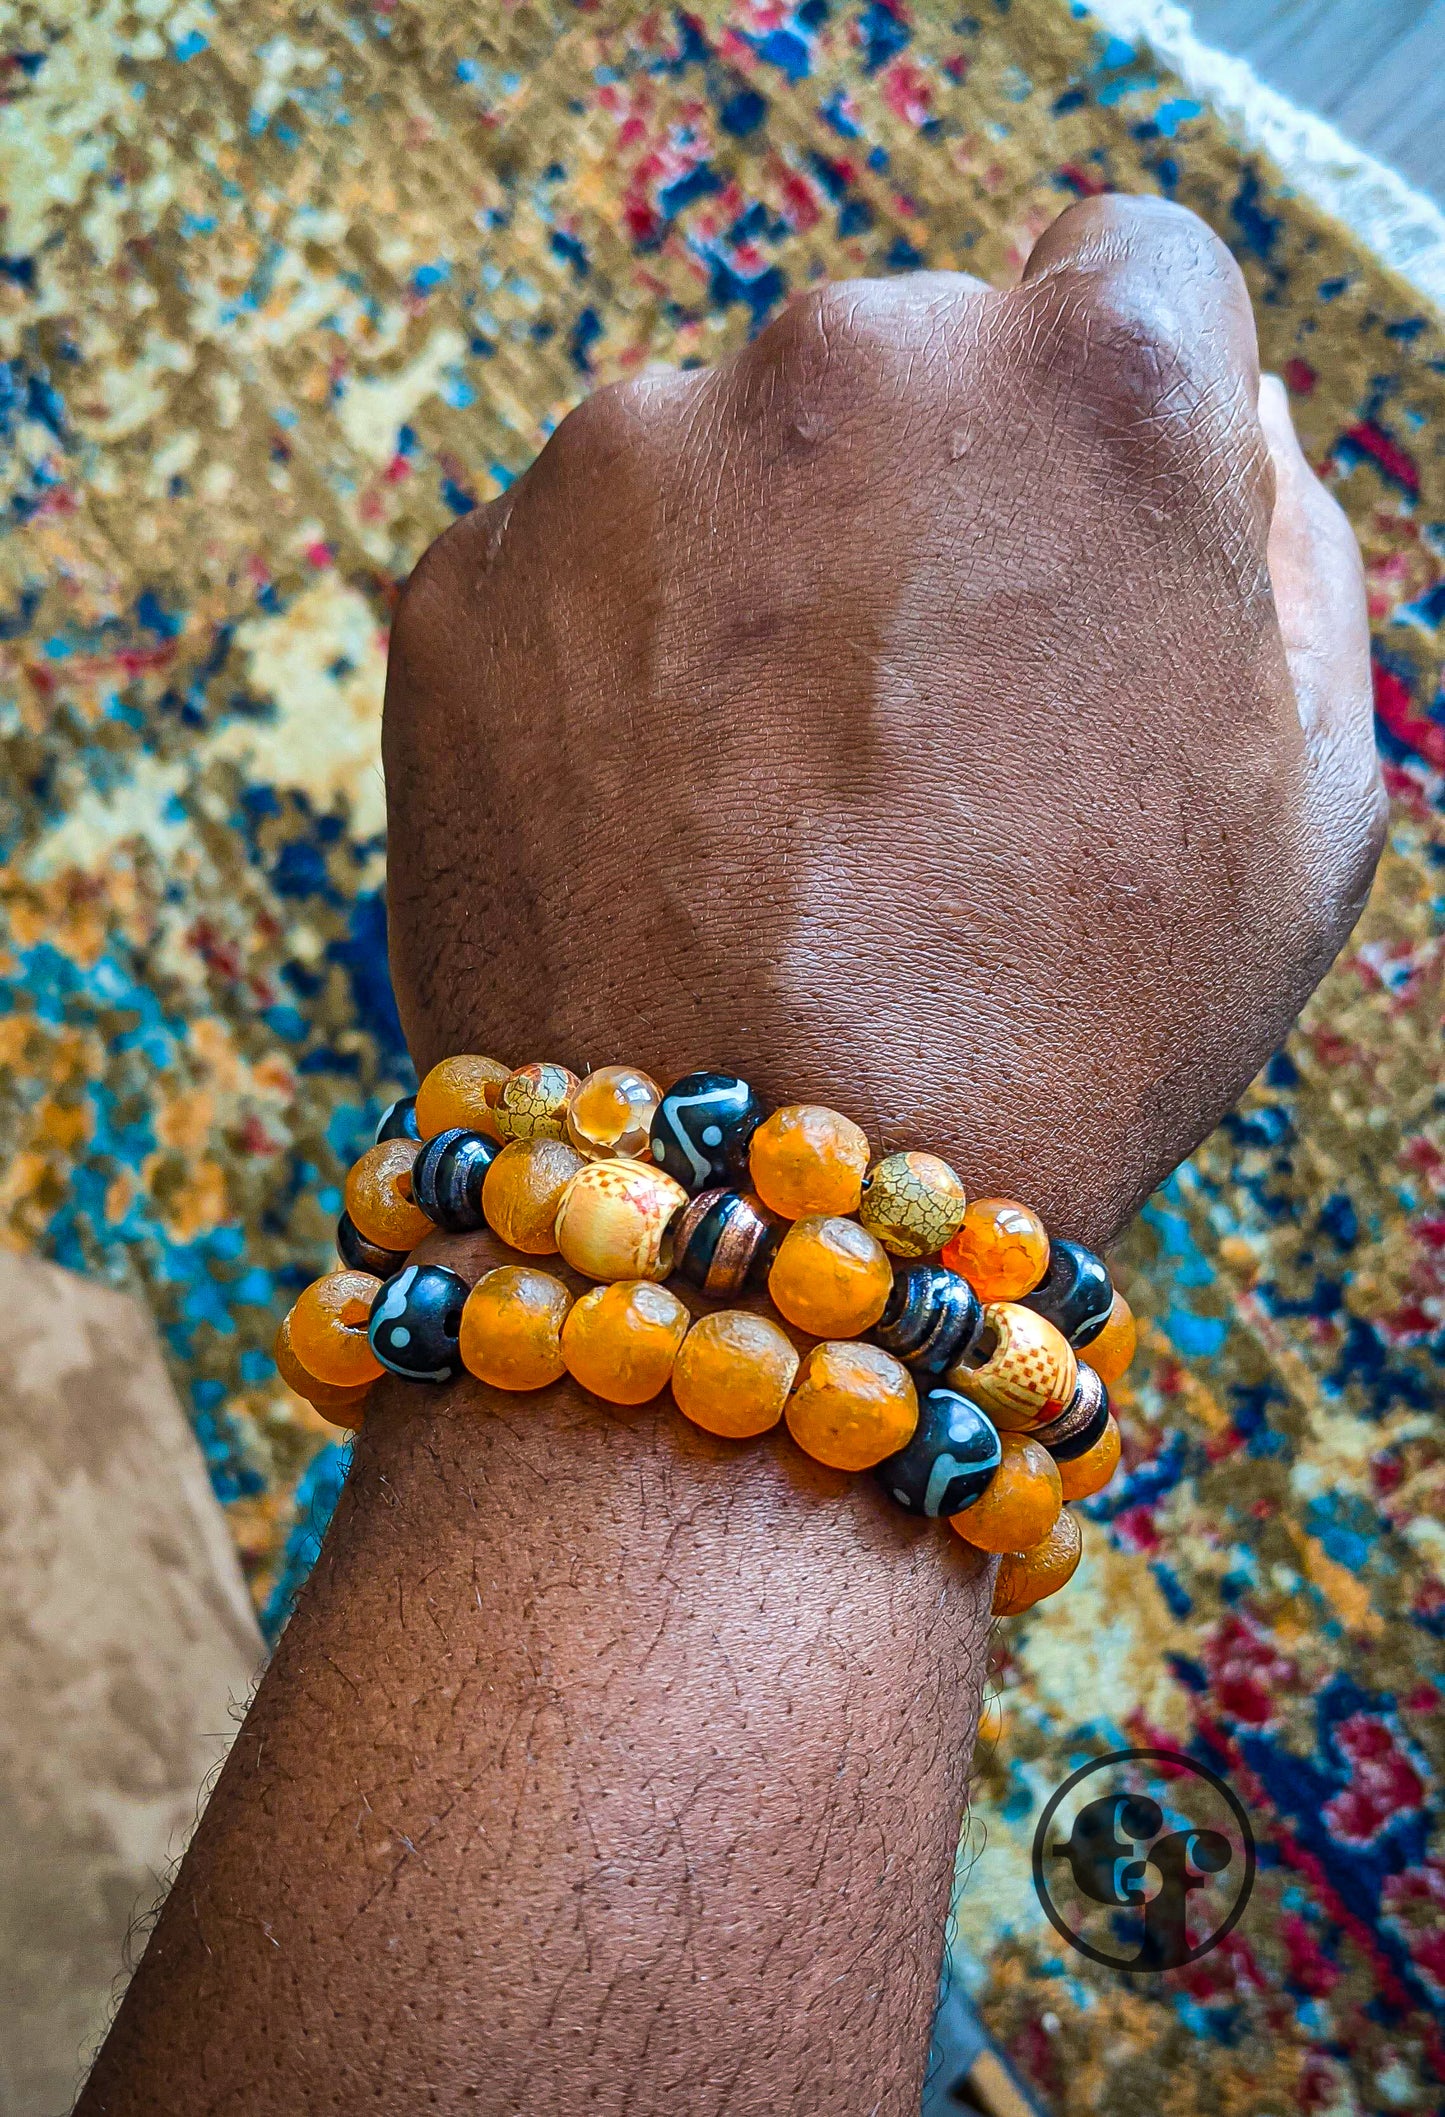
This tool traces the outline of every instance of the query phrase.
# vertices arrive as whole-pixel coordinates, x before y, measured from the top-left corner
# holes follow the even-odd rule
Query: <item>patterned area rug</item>
[[[707,361],[820,276],[958,264],[1003,279],[1064,202],[1109,186],[1158,189],[1197,207],[1236,249],[1255,293],[1266,361],[1286,375],[1306,444],[1353,516],[1370,569],[1380,729],[1395,803],[1394,833],[1368,915],[1325,990],[1240,1110],[1150,1206],[1119,1263],[1148,1323],[1146,1354],[1124,1404],[1129,1474],[1105,1502],[1075,1590],[1003,1635],[957,1919],[956,1957],[993,2029],[1056,2112],[1381,2112],[1437,2109],[1445,2076],[1445,1869],[1438,1840],[1445,1580],[1439,1411],[1445,1330],[1445,1146],[1440,1109],[1445,776],[1445,334],[1415,296],[1140,55],[1058,0],[911,10],[899,0],[740,0],[680,12],[530,0],[508,7],[77,0],[55,13],[6,7],[7,105],[0,115],[5,521],[0,646],[5,659],[2,1216],[9,1242],[139,1288],[153,1304],[266,1621],[281,1622],[342,1471],[326,1429],[278,1385],[266,1348],[278,1313],[327,1257],[343,1166],[409,1073],[385,972],[378,717],[388,613],[399,580],[438,529],[518,473],[579,394],[650,359]],[[1180,1745],[1227,1775],[1253,1812],[1261,1865],[1250,1913],[1216,1953],[1145,1987],[1065,1954],[1030,1893],[1027,1844],[1041,1803],[1078,1760],[1132,1742]]]

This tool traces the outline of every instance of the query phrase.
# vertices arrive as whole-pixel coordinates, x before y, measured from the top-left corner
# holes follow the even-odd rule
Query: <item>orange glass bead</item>
[[[459,1355],[469,1372],[484,1382],[503,1390],[537,1390],[559,1379],[564,1370],[560,1339],[561,1329],[573,1302],[567,1287],[554,1276],[531,1267],[503,1266],[486,1273],[473,1287],[462,1309],[458,1343]]]
[[[418,1143],[403,1137],[381,1142],[364,1152],[348,1173],[345,1186],[345,1207],[357,1231],[369,1242],[392,1252],[408,1252],[433,1232],[433,1223],[414,1201],[411,1192],[411,1171],[420,1149]]]
[[[351,1387],[340,1387],[323,1382],[308,1372],[297,1359],[290,1339],[290,1320],[288,1315],[279,1326],[273,1345],[273,1357],[279,1374],[288,1387],[333,1424],[353,1429],[360,1427],[365,1402],[369,1394],[369,1383]]]
[[[442,1060],[424,1077],[416,1097],[416,1125],[423,1140],[457,1126],[480,1133],[495,1141],[500,1140],[493,1112],[498,1093],[512,1070],[499,1061],[481,1055],[465,1054]]]
[[[1087,1361],[1110,1388],[1123,1377],[1133,1360],[1137,1345],[1137,1324],[1126,1298],[1116,1290],[1110,1312],[1100,1333],[1086,1348]]]
[[[569,1183],[556,1211],[555,1242],[566,1262],[589,1278],[605,1281],[666,1278],[672,1267],[673,1248],[669,1229],[688,1199],[682,1186],[658,1167],[635,1160],[613,1159],[587,1163]]]
[[[671,1377],[672,1394],[684,1416],[708,1432],[730,1438],[747,1438],[763,1433],[777,1424],[799,1367],[799,1355],[783,1331],[767,1319],[747,1312],[722,1310],[705,1316],[692,1326],[676,1358]]]
[[[933,1154],[906,1151],[883,1157],[867,1171],[857,1212],[861,1223],[893,1254],[910,1261],[936,1255],[959,1230],[966,1212],[966,1195],[961,1181],[948,1163]]]
[[[301,1293],[288,1316],[290,1347],[301,1368],[323,1382],[342,1387],[355,1387],[373,1382],[383,1371],[370,1346],[367,1335],[371,1309],[383,1281],[370,1274],[345,1269],[317,1279]]]
[[[1029,1208],[1007,1198],[974,1199],[967,1208],[959,1231],[942,1251],[942,1262],[949,1269],[963,1276],[973,1287],[982,1302],[1017,1301],[1038,1286],[1049,1268],[1049,1240],[1042,1222]]]
[[[1030,1548],[1002,1554],[995,1580],[991,1613],[996,1616],[1017,1615],[1064,1587],[1077,1569],[1082,1553],[1082,1535],[1079,1523],[1065,1508],[1045,1536]]]
[[[918,1401],[914,1380],[902,1363],[880,1348],[863,1342],[824,1342],[808,1352],[784,1409],[788,1427],[799,1447],[819,1461],[839,1470],[858,1471],[871,1467],[907,1444],[918,1423]]]
[[[662,1101],[662,1090],[649,1076],[631,1067],[607,1066],[586,1076],[572,1095],[566,1114],[566,1136],[588,1159],[651,1158],[651,1123]]]
[[[870,1155],[866,1136],[852,1120],[824,1106],[797,1104],[780,1107],[753,1132],[749,1153],[753,1188],[771,1210],[789,1220],[809,1215],[849,1215],[857,1210]]]
[[[651,1400],[667,1382],[691,1321],[688,1309],[671,1291],[653,1282],[621,1282],[592,1289],[573,1305],[561,1330],[561,1351],[567,1370],[586,1390],[610,1403],[632,1406]]]
[[[580,1082],[568,1068],[552,1062],[535,1062],[514,1070],[503,1083],[491,1108],[498,1137],[506,1141],[540,1137],[565,1138],[567,1107]]]
[[[507,1246],[532,1255],[554,1254],[558,1248],[555,1231],[558,1209],[567,1186],[586,1165],[580,1153],[565,1140],[542,1137],[515,1141],[503,1148],[487,1170],[482,1189],[482,1208],[488,1226]]]
[[[1033,1310],[1010,1301],[986,1305],[983,1314],[983,1329],[967,1358],[948,1369],[947,1383],[982,1406],[1000,1429],[1023,1430],[1041,1426],[1060,1416],[1073,1397],[1078,1378],[1076,1353],[1056,1327]]]
[[[1002,1462],[985,1492],[965,1510],[949,1518],[951,1525],[963,1540],[978,1548],[998,1553],[1025,1551],[1045,1538],[1058,1518],[1063,1502],[1059,1469],[1044,1447],[1025,1434],[1001,1433]]]
[[[867,1330],[880,1319],[893,1286],[893,1268],[881,1244],[853,1219],[810,1214],[794,1222],[779,1247],[768,1277],[769,1296],[785,1319],[800,1329],[825,1338],[848,1338]]]
[[[1065,1503],[1088,1497],[1102,1490],[1111,1480],[1119,1464],[1121,1453],[1121,1437],[1117,1422],[1111,1414],[1103,1433],[1095,1444],[1080,1456],[1058,1463]]]

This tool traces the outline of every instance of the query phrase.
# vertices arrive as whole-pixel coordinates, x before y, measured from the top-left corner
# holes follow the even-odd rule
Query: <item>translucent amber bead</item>
[[[579,1085],[577,1077],[562,1065],[542,1061],[518,1068],[505,1078],[491,1108],[498,1136],[507,1141],[543,1137],[559,1139],[565,1138],[567,1106]]]
[[[799,1104],[783,1106],[763,1121],[752,1134],[749,1156],[753,1187],[766,1206],[790,1221],[809,1215],[850,1215],[857,1210],[869,1156],[867,1137],[851,1119],[823,1106]]]
[[[839,1470],[858,1471],[874,1466],[904,1447],[914,1434],[919,1414],[916,1387],[907,1369],[891,1355],[867,1343],[826,1342],[811,1349],[803,1363],[785,1408],[788,1427],[797,1445],[817,1460]]]
[[[346,1210],[359,1235],[379,1248],[395,1252],[408,1252],[432,1232],[432,1223],[414,1200],[411,1187],[412,1168],[421,1149],[416,1142],[402,1138],[385,1141],[368,1149],[351,1168],[345,1183]]]
[[[486,1273],[474,1286],[463,1307],[458,1345],[462,1362],[472,1375],[497,1388],[517,1391],[536,1390],[556,1381],[564,1372],[560,1332],[573,1301],[568,1289],[552,1275],[526,1266],[503,1266]]]
[[[655,1397],[668,1381],[691,1320],[685,1305],[666,1288],[652,1282],[624,1282],[593,1288],[574,1304],[561,1329],[561,1352],[567,1370],[585,1389],[608,1402],[631,1407]]]
[[[811,1214],[794,1222],[781,1242],[769,1273],[768,1290],[779,1312],[799,1329],[826,1338],[850,1338],[870,1328],[881,1316],[892,1292],[893,1272],[886,1252],[873,1236],[852,1219]]]
[[[861,1223],[893,1254],[909,1261],[937,1255],[963,1225],[967,1202],[963,1184],[950,1166],[937,1156],[917,1151],[887,1155],[873,1165],[863,1183],[858,1213]]]
[[[351,1387],[340,1387],[323,1382],[305,1369],[295,1355],[290,1336],[290,1316],[279,1325],[273,1347],[273,1355],[278,1372],[289,1388],[334,1424],[353,1429],[360,1427],[365,1402],[369,1393],[369,1383]]]
[[[688,1199],[683,1187],[657,1167],[631,1159],[589,1162],[572,1178],[558,1205],[555,1226],[556,1244],[567,1263],[587,1277],[608,1282],[666,1278],[672,1267],[671,1224]]]
[[[1045,1537],[1058,1518],[1063,1502],[1059,1469],[1047,1451],[1029,1436],[1004,1432],[1000,1435],[1002,1458],[986,1491],[967,1509],[949,1518],[952,1527],[961,1538],[980,1549],[998,1553],[1026,1550]]]
[[[1064,1500],[1068,1502],[1089,1497],[1105,1488],[1115,1474],[1121,1455],[1121,1437],[1117,1421],[1110,1414],[1103,1433],[1093,1446],[1078,1456],[1058,1461]]]
[[[515,1141],[501,1150],[486,1172],[482,1188],[482,1206],[487,1224],[507,1246],[532,1255],[554,1254],[558,1248],[555,1231],[558,1209],[568,1184],[586,1165],[580,1153],[566,1141],[550,1137]]]
[[[799,1365],[799,1355],[785,1334],[769,1320],[746,1312],[728,1310],[706,1316],[692,1326],[678,1354],[671,1376],[672,1394],[684,1416],[710,1433],[731,1438],[749,1438],[773,1428],[780,1418]]]
[[[1049,1266],[1049,1240],[1041,1219],[1025,1206],[1005,1198],[974,1199],[968,1206],[959,1230],[942,1253],[945,1266],[967,1278],[983,1302],[1016,1301],[1039,1285]]]
[[[347,1270],[325,1275],[306,1288],[293,1306],[288,1319],[290,1346],[300,1367],[324,1383],[351,1388],[371,1383],[382,1373],[382,1366],[371,1349],[367,1336],[372,1306],[383,1282],[370,1274]]]
[[[566,1134],[573,1145],[590,1160],[622,1157],[651,1159],[651,1126],[662,1100],[662,1090],[649,1076],[633,1068],[607,1065],[586,1076],[573,1093],[566,1112]]]
[[[1131,1309],[1123,1294],[1116,1291],[1107,1321],[1088,1347],[1089,1363],[1104,1382],[1111,1387],[1121,1379],[1133,1360],[1137,1344],[1137,1326]]]
[[[1005,1553],[1000,1559],[994,1587],[991,1613],[996,1616],[1018,1615],[1066,1585],[1078,1567],[1082,1553],[1082,1534],[1076,1518],[1064,1509],[1044,1537],[1028,1549]]]
[[[984,1307],[982,1332],[968,1356],[948,1370],[947,1383],[981,1405],[1001,1429],[1022,1430],[1042,1426],[1060,1417],[1073,1398],[1078,1380],[1078,1359],[1061,1332],[1034,1311],[1014,1302],[999,1302]]]
[[[424,1139],[454,1127],[475,1131],[494,1141],[500,1140],[493,1113],[496,1098],[511,1069],[500,1062],[482,1055],[465,1054],[443,1060],[426,1075],[417,1093],[415,1114],[418,1132]]]

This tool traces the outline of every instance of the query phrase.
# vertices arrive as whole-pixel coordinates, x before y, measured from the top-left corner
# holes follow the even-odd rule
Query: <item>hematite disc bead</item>
[[[1108,1318],[1114,1291],[1107,1267],[1097,1255],[1076,1242],[1055,1238],[1051,1242],[1048,1268],[1041,1283],[1021,1300],[1056,1326],[1076,1349],[1081,1349],[1099,1334]]]
[[[391,1372],[410,1381],[442,1384],[464,1371],[458,1347],[462,1311],[470,1288],[457,1273],[438,1265],[408,1266],[384,1284],[373,1303],[368,1334],[374,1356]]]
[[[988,1487],[1003,1457],[1000,1437],[983,1410],[952,1390],[934,1387],[921,1397],[917,1430],[905,1447],[876,1465],[875,1476],[889,1496],[909,1512],[934,1517],[957,1515],[979,1498]]]
[[[757,1197],[737,1191],[713,1188],[697,1194],[680,1212],[673,1231],[675,1269],[692,1285],[711,1297],[736,1297],[749,1282],[763,1279],[785,1231],[785,1225],[763,1207]]]
[[[1107,1388],[1096,1372],[1081,1361],[1078,1365],[1078,1381],[1073,1397],[1063,1413],[1048,1425],[1035,1430],[1031,1437],[1047,1448],[1057,1461],[1069,1461],[1087,1453],[1102,1436],[1111,1413]]]
[[[482,1187],[487,1170],[499,1151],[496,1144],[479,1133],[461,1128],[451,1128],[432,1137],[423,1146],[411,1170],[412,1197],[419,1208],[438,1226],[452,1233],[470,1232],[486,1225],[482,1204]]]
[[[421,1139],[416,1117],[416,1099],[414,1095],[398,1099],[389,1105],[378,1124],[376,1135],[376,1144],[395,1138]]]
[[[344,1212],[337,1225],[336,1243],[338,1254],[343,1264],[350,1269],[364,1271],[383,1279],[391,1277],[405,1264],[407,1253],[389,1250],[365,1240],[348,1214]]]
[[[682,1077],[666,1092],[649,1130],[652,1159],[692,1194],[715,1186],[726,1186],[746,1176],[748,1150],[752,1135],[767,1113],[763,1104],[744,1080],[722,1073],[701,1071]]]
[[[897,1272],[887,1307],[873,1333],[875,1342],[898,1357],[918,1375],[941,1375],[971,1350],[982,1330],[982,1308],[969,1282],[939,1265],[921,1264]]]

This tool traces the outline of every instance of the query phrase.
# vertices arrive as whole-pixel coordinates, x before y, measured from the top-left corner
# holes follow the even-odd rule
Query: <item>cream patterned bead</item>
[[[984,1328],[968,1360],[957,1363],[947,1374],[947,1383],[980,1405],[1001,1430],[1027,1431],[1059,1418],[1073,1396],[1077,1381],[1077,1359],[1071,1346],[1055,1326],[1032,1310],[1011,1301],[986,1305],[983,1314]]]
[[[896,1152],[874,1163],[864,1180],[858,1212],[859,1220],[892,1254],[911,1261],[936,1255],[962,1226],[967,1204],[965,1189],[953,1169],[939,1157],[925,1152]]]
[[[534,1062],[513,1070],[502,1084],[490,1114],[499,1138],[506,1141],[540,1137],[565,1138],[567,1105],[579,1084],[577,1076],[564,1066],[549,1062]]]
[[[671,1226],[688,1197],[682,1186],[660,1169],[635,1160],[620,1158],[590,1162],[571,1179],[559,1203],[555,1226],[556,1244],[566,1262],[589,1278],[605,1282],[666,1279],[673,1265]]]

